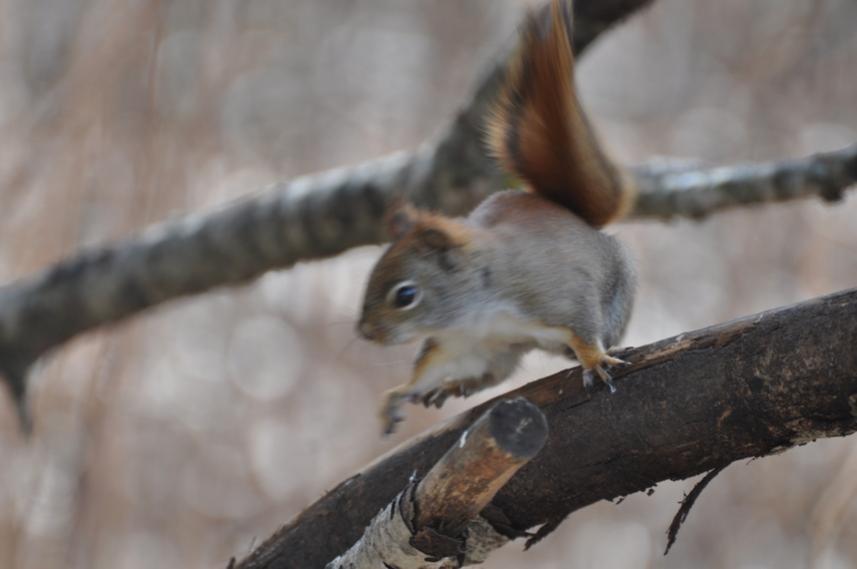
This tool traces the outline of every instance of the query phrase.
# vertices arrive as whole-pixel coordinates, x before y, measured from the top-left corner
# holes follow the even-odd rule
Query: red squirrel
[[[488,145],[504,169],[524,181],[525,190],[507,190],[489,196],[465,218],[452,218],[404,206],[390,214],[387,227],[393,242],[374,267],[369,279],[358,330],[363,337],[385,345],[424,340],[410,381],[387,392],[380,414],[387,434],[403,419],[400,406],[407,401],[440,407],[448,396],[465,396],[503,381],[515,370],[524,354],[534,348],[575,357],[583,365],[586,388],[592,385],[594,371],[612,391],[616,391],[606,367],[626,363],[606,352],[620,341],[631,313],[636,285],[634,266],[621,242],[598,229],[628,212],[637,192],[627,176],[605,155],[578,100],[573,77],[574,63],[570,38],[572,21],[570,4],[554,0],[548,18],[529,14],[516,56],[487,123]]]

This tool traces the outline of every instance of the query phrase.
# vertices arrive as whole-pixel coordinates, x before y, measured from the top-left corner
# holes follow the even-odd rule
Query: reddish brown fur
[[[389,221],[401,216],[407,216],[407,222],[403,223],[401,219],[395,222],[398,226],[406,226],[407,230],[397,235],[395,229],[391,231],[395,240],[389,252],[393,254],[398,250],[405,251],[411,250],[425,242],[435,248],[449,248],[466,246],[471,240],[470,229],[455,219],[405,206],[390,215]],[[445,243],[445,247],[439,247],[439,241]]]
[[[532,13],[528,20],[517,59],[511,66],[506,84],[496,104],[488,125],[490,147],[506,169],[527,182],[531,189],[546,198],[567,208],[595,227],[599,227],[622,215],[631,204],[633,193],[621,174],[604,155],[579,103],[574,83],[574,60],[570,42],[571,14],[569,5],[554,0],[548,29]]]

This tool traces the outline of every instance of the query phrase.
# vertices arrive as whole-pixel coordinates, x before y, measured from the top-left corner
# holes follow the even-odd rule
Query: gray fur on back
[[[481,266],[490,268],[486,278],[503,285],[488,288],[519,307],[522,312],[547,325],[569,327],[583,340],[591,344],[600,339],[606,348],[617,344],[625,330],[632,306],[636,284],[636,275],[628,252],[617,239],[592,227],[568,210],[533,194],[522,191],[508,190],[493,195],[480,204],[467,219],[467,223],[475,229],[476,239],[503,240],[500,247],[476,247],[481,251],[489,252],[494,258],[481,259]],[[491,228],[491,232],[479,232],[478,228]]]

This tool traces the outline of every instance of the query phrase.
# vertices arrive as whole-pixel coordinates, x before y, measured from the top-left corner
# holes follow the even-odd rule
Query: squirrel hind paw
[[[603,366],[599,364],[590,369],[583,370],[583,385],[586,390],[590,391],[594,384],[594,375],[597,374],[600,379],[608,388],[611,394],[615,394],[617,389],[611,375],[605,370]]]

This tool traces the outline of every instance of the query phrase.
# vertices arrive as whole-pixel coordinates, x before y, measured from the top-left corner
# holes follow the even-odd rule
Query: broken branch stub
[[[419,483],[413,481],[374,517],[360,539],[344,554],[327,564],[326,569],[354,569],[382,567],[396,567],[400,569],[453,569],[483,562],[491,552],[506,543],[509,538],[499,533],[479,514],[512,476],[541,450],[547,439],[548,429],[545,417],[538,408],[522,397],[498,403],[479,418],[435,464]]]
[[[544,444],[548,430],[546,420],[540,410],[522,397],[501,402],[479,418],[461,437],[458,444],[453,446],[435,465],[420,483],[416,491],[417,514],[415,522],[417,527],[431,527],[450,535],[457,535],[466,523],[485,508],[499,489],[506,483],[517,470],[537,454]]]

